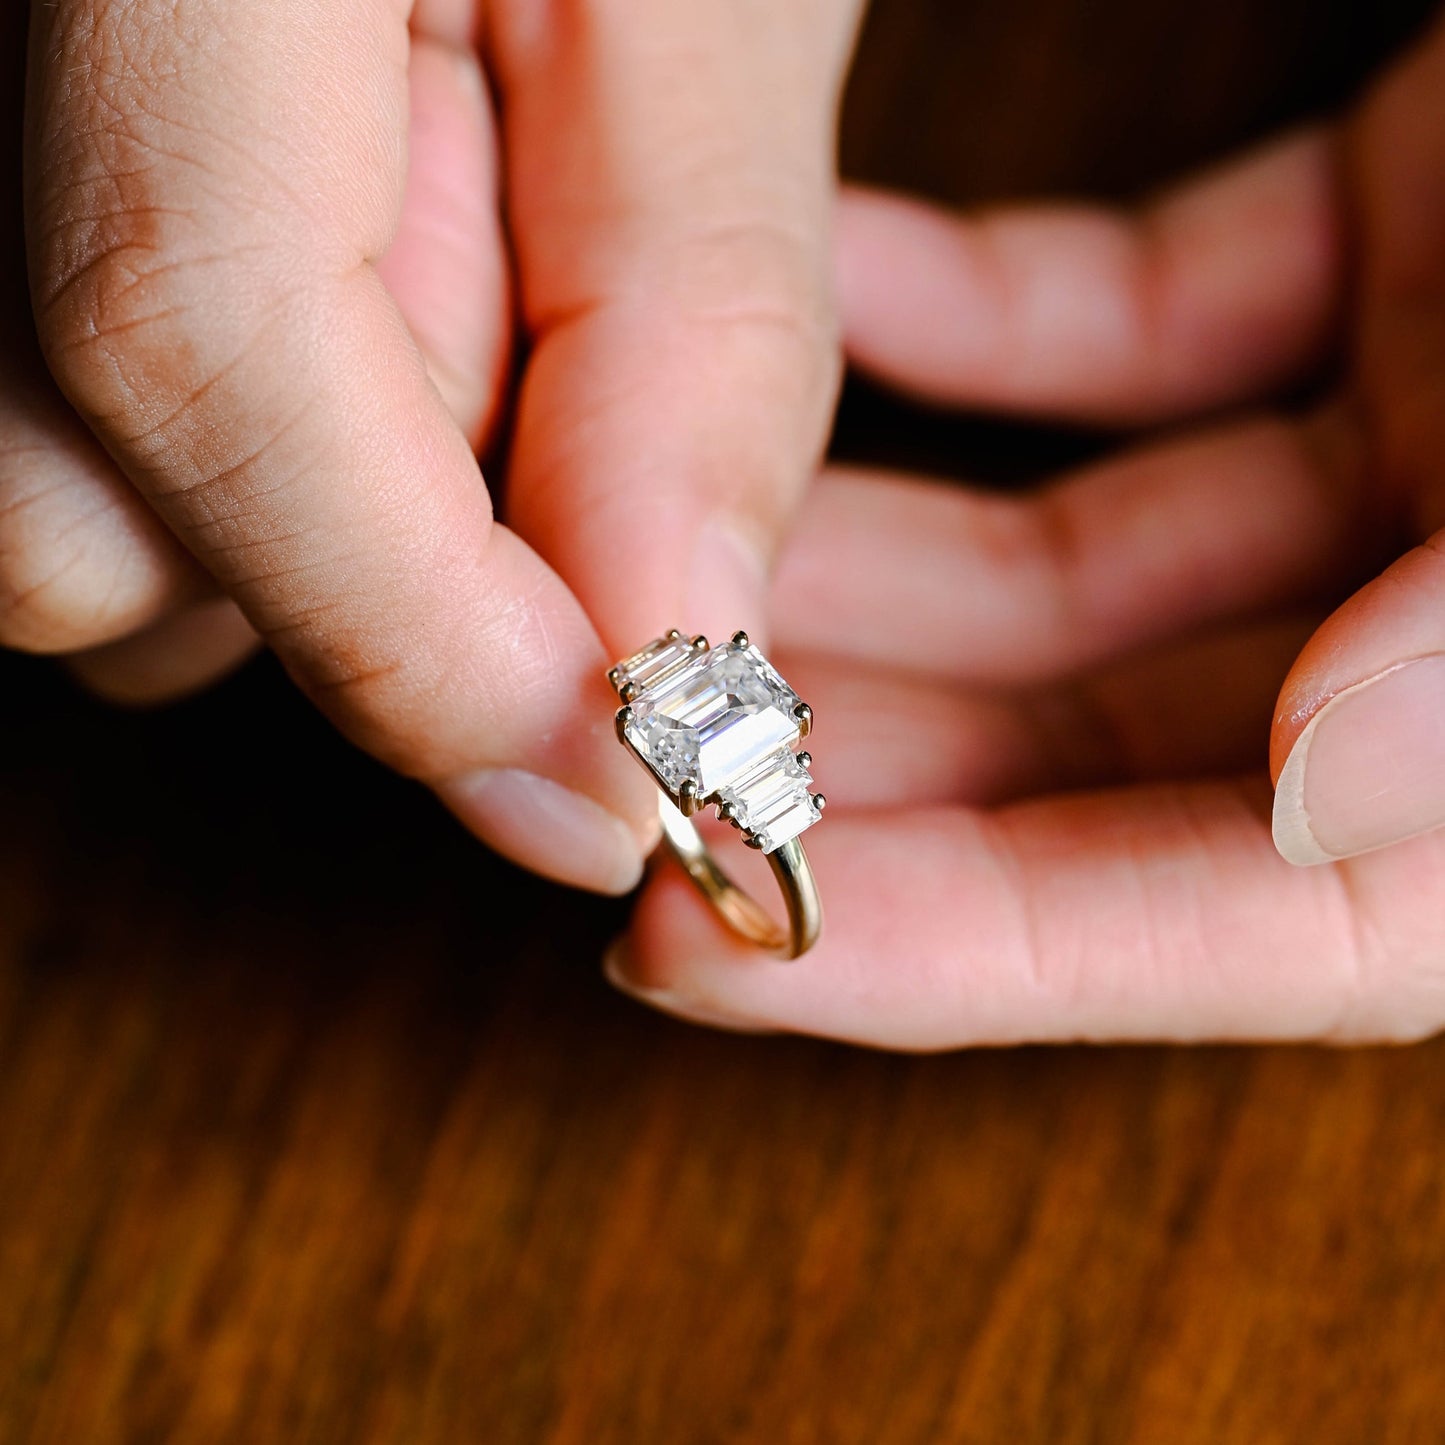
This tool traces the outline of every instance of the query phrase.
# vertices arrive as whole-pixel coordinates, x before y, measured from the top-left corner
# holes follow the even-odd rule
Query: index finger
[[[832,121],[859,0],[794,0],[782,5],[713,0],[635,0],[627,4],[545,7],[505,0],[488,8],[489,44],[502,89],[508,208],[514,231],[522,314],[534,342],[521,391],[508,490],[509,518],[572,585],[619,656],[675,623],[691,632],[764,631],[765,575],[777,543],[825,445],[841,365],[827,245],[834,191]]]

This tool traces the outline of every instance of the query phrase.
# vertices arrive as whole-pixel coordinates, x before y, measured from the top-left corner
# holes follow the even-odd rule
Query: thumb
[[[1337,611],[1314,635],[1285,681],[1274,725],[1271,762],[1277,779],[1272,829],[1277,849],[1290,863],[1324,863],[1376,849],[1445,825],[1445,533],[1440,533],[1396,562]]]
[[[641,0],[625,5],[565,8],[543,24],[534,5],[501,2],[490,11],[489,47],[501,89],[507,202],[514,238],[522,315],[533,347],[522,385],[508,483],[508,519],[574,589],[615,653],[626,653],[667,627],[761,633],[765,577],[771,554],[825,443],[841,362],[831,291],[829,221],[833,190],[833,120],[858,0],[804,0],[800,3]]]

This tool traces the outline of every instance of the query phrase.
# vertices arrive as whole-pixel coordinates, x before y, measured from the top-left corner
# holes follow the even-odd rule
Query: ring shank
[[[787,959],[796,959],[815,944],[821,930],[822,912],[814,874],[799,839],[795,837],[765,856],[780,884],[789,922],[785,930],[752,897],[737,886],[717,864],[696,828],[666,796],[659,794],[659,811],[664,832],[676,857],[705,898],[732,929],[750,941]]]

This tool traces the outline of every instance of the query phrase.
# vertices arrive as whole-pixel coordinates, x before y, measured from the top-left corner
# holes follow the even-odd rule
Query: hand
[[[348,737],[436,791],[471,828],[525,864],[587,887],[625,891],[657,836],[653,794],[612,738],[605,666],[671,621],[761,629],[767,563],[826,437],[839,363],[828,244],[834,108],[856,21],[857,0],[701,0],[587,4],[452,0],[229,4],[216,0],[36,0],[30,25],[25,224],[7,236],[11,280],[0,344],[0,643],[63,655],[99,690],[140,701],[200,686],[263,640]],[[507,254],[498,219],[498,151],[528,350],[508,484],[511,528],[496,524],[473,455],[497,419],[509,354]],[[6,12],[3,55],[19,55],[23,21]],[[18,189],[20,116],[10,118]],[[18,281],[27,242],[32,294]]]
[[[1289,138],[1124,216],[1082,208],[1028,209],[963,220],[880,194],[851,195],[841,216],[840,269],[848,348],[861,367],[932,400],[1122,425],[1211,417],[1027,496],[1006,498],[836,470],[823,480],[781,565],[775,610],[780,667],[815,708],[817,776],[833,807],[807,839],[828,915],[822,944],[799,963],[775,963],[730,940],[673,869],[650,883],[630,936],[608,961],[614,980],[664,1008],[725,1026],[794,1030],[901,1049],[1060,1039],[1412,1039],[1445,1024],[1445,830],[1445,739],[1445,244],[1445,32],[1437,31],[1340,125]],[[1265,404],[1287,384],[1314,377],[1337,354],[1342,382],[1305,415]]]

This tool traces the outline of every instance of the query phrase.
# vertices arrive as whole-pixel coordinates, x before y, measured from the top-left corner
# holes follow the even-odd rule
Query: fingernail
[[[763,1034],[778,1033],[776,1029],[754,1025],[726,1014],[693,1004],[669,990],[645,987],[631,981],[631,950],[625,938],[615,941],[605,952],[602,961],[604,975],[614,987],[636,1000],[681,1019],[710,1027],[742,1033]]]
[[[1413,837],[1445,824],[1445,654],[1434,654],[1395,666],[1336,695],[1315,714],[1294,744],[1278,780],[1273,815],[1273,834],[1277,850],[1291,863],[1308,865],[1349,857]]]
[[[525,867],[562,882],[603,893],[622,895],[637,885],[644,863],[635,835],[622,820],[590,798],[542,776],[515,769],[481,770],[439,786],[438,795],[466,826],[499,851]]]
[[[766,620],[762,613],[766,594],[767,570],[760,553],[733,519],[717,514],[706,521],[697,536],[689,574],[685,625],[719,642],[739,630],[747,631],[754,641],[763,642]]]

